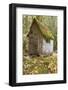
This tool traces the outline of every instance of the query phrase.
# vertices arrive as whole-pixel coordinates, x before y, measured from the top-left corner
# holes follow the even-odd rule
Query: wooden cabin
[[[28,34],[29,42],[29,55],[42,55],[49,54],[53,52],[53,43],[54,37],[52,33],[47,26],[48,25],[43,26],[41,22],[40,22],[36,19],[34,18],[30,28],[30,30]]]

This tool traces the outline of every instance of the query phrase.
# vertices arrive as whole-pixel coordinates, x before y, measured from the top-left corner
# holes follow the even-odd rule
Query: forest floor
[[[53,73],[57,73],[57,54],[55,53],[51,54],[53,55],[45,56],[34,56],[32,57],[28,56],[24,56],[23,65],[23,74],[25,75],[38,74],[46,74]]]

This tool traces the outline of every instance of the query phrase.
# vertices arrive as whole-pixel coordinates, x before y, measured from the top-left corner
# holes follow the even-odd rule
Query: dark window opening
[[[50,40],[48,39],[45,41],[48,43],[50,43]]]

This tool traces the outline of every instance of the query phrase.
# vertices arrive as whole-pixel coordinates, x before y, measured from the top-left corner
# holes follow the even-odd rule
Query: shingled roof
[[[53,41],[54,37],[52,33],[47,25],[44,26],[40,21],[35,18],[34,18],[32,23],[36,23],[38,27],[38,29],[44,38],[45,39],[50,40],[48,39],[52,39]]]

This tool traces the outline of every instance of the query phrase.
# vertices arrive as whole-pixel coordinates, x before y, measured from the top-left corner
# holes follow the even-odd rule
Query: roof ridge
[[[50,31],[48,26],[46,24],[45,26],[36,18],[34,18],[32,22],[33,24],[35,22],[37,25],[39,30],[43,36],[44,38],[49,39],[54,39],[54,37],[51,31]]]
[[[34,18],[35,22],[36,22],[39,28],[42,31],[42,33],[45,36],[48,34],[48,37],[50,35],[50,38],[54,39],[52,32],[49,30],[49,26],[45,24],[45,25],[41,23],[37,18]],[[46,32],[46,33],[45,32]],[[46,35],[45,35],[46,34]]]
[[[44,24],[42,24],[35,16],[34,19],[32,20],[34,20],[38,23],[39,23],[45,28]],[[45,25],[49,27],[46,23]]]

